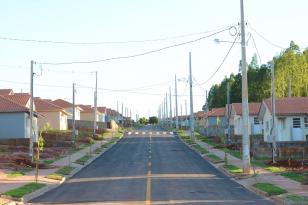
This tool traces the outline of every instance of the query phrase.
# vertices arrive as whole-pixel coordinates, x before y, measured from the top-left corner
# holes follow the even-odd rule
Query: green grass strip
[[[83,165],[93,156],[90,155],[86,155],[82,157],[75,161],[75,163]]]
[[[291,172],[284,172],[279,175],[281,175],[288,178],[293,180],[295,181],[302,182],[304,179],[304,173],[293,172],[289,171]]]
[[[264,169],[273,173],[280,173],[286,171],[286,169],[282,167],[268,166],[270,167],[267,167]]]
[[[26,184],[25,185],[18,188],[13,189],[4,193],[4,195],[16,198],[20,198],[27,194],[31,193],[45,186],[46,186],[46,184],[38,183],[33,183],[35,182]]]
[[[205,155],[214,161],[222,161],[222,159],[218,156],[214,154],[210,153],[210,154]]]
[[[270,183],[256,183],[258,184],[254,184],[253,186],[260,190],[264,191],[265,192],[270,195],[278,195],[282,194],[287,193],[287,191],[277,186]]]
[[[287,199],[287,200],[292,202],[296,202],[300,204],[308,204],[307,201],[308,203],[308,198],[303,196],[295,195],[291,194],[286,196],[283,198]]]
[[[76,168],[74,167],[69,166],[65,166],[61,168],[54,173],[56,173],[62,175],[68,175]]]
[[[231,173],[235,174],[239,174],[243,173],[242,169],[236,166],[230,164],[228,165],[224,165],[225,170],[226,169]]]
[[[25,173],[21,171],[14,171],[12,172],[8,174],[7,173],[7,177],[12,178],[25,175]]]

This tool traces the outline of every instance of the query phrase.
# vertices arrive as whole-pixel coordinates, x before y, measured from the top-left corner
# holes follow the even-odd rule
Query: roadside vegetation
[[[70,174],[75,168],[76,167],[69,166],[65,166],[61,168],[54,173],[52,173],[46,176],[46,178],[57,180],[62,180],[63,177]]]
[[[287,193],[287,191],[286,190],[279,187],[270,183],[257,183],[253,185],[253,186],[262,191],[266,193],[270,196],[274,195],[278,195]]]
[[[38,183],[33,183],[35,182],[26,184],[25,185],[15,189],[13,189],[4,193],[3,195],[4,195],[16,198],[20,198],[27,194],[31,193],[45,186],[46,186],[46,184]]]

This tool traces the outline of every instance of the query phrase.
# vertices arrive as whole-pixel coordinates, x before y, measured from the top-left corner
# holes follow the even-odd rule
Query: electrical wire
[[[210,81],[216,74],[221,68],[229,55],[233,47],[234,46],[239,35],[239,33],[235,38],[228,51],[224,57],[222,61],[218,67],[212,75],[205,81],[199,84],[202,85],[203,85]]]
[[[62,41],[45,40],[27,39],[19,38],[7,37],[0,37],[0,40],[14,41],[25,42],[44,43],[53,44],[57,44],[76,45],[97,45],[116,44],[121,44],[138,43],[157,42],[183,38],[193,36],[204,34],[217,31],[218,30],[220,30],[227,27],[221,27],[223,28],[206,31],[193,33],[184,34],[182,35],[172,36],[161,38],[151,39],[139,40],[119,41],[111,41],[91,42],[82,42]]]
[[[165,94],[153,93],[142,92],[138,92],[131,90],[120,90],[104,88],[98,88],[99,91],[100,89],[100,93],[111,92],[116,92],[130,94],[146,95],[157,96],[161,96]],[[36,86],[43,87],[60,88],[72,89],[72,87],[70,86],[45,84],[40,84],[38,83],[34,85]],[[0,82],[4,82],[8,83],[24,85],[29,85],[29,82],[21,82],[4,80],[0,80]],[[90,86],[86,86],[78,84],[76,84],[76,89],[80,89],[78,88],[85,89],[90,89],[95,90],[95,88]],[[200,95],[193,95],[196,96],[202,96]],[[176,96],[174,95],[173,95],[171,96]]]
[[[252,24],[248,24],[248,25],[253,32],[255,33],[264,40],[271,45],[275,47],[283,50],[287,48],[285,48],[280,46],[272,42],[266,38],[257,31],[256,32],[256,28],[255,30],[251,25]]]
[[[142,56],[150,54],[155,53],[172,48],[181,46],[197,42],[198,41],[205,39],[223,32],[228,30],[232,28],[233,26],[227,28],[213,33],[196,39],[180,43],[167,46],[153,50],[152,50],[137,54],[125,56],[112,57],[103,59],[87,61],[81,61],[63,62],[36,62],[43,65],[60,65],[79,64],[87,64],[103,62],[107,61],[124,59],[133,58]]]
[[[257,53],[260,63],[261,65],[262,63],[262,62],[260,54],[258,49],[256,45],[255,39],[254,39],[253,35],[251,35],[255,49]]]

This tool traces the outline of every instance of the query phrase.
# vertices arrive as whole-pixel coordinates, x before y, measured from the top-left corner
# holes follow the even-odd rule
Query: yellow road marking
[[[146,205],[150,205],[151,203],[151,170],[149,170],[147,176],[147,180],[146,195]]]

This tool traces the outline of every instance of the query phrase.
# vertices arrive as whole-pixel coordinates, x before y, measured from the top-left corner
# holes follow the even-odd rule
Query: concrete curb
[[[65,178],[64,176],[61,181],[57,183],[53,184],[46,184],[46,186],[33,192],[26,195],[19,199],[13,198],[3,195],[3,197],[8,199],[13,200],[5,205],[27,204],[32,204],[27,202],[35,198],[44,194],[49,191],[56,188],[61,185],[69,179],[88,166],[95,160],[101,156],[110,149],[116,144],[117,144],[119,140],[121,140],[124,136],[117,140],[107,148],[103,149],[103,151],[99,154],[94,155],[94,156],[87,161],[84,165],[77,164],[73,162],[72,163],[78,166],[74,166],[75,168],[69,176],[68,174]],[[100,147],[99,145],[98,149]]]
[[[267,193],[253,186],[248,186],[250,187],[245,187],[252,191],[261,196],[270,200],[276,204],[279,205],[287,205],[284,200],[278,197],[273,195],[271,196]]]

